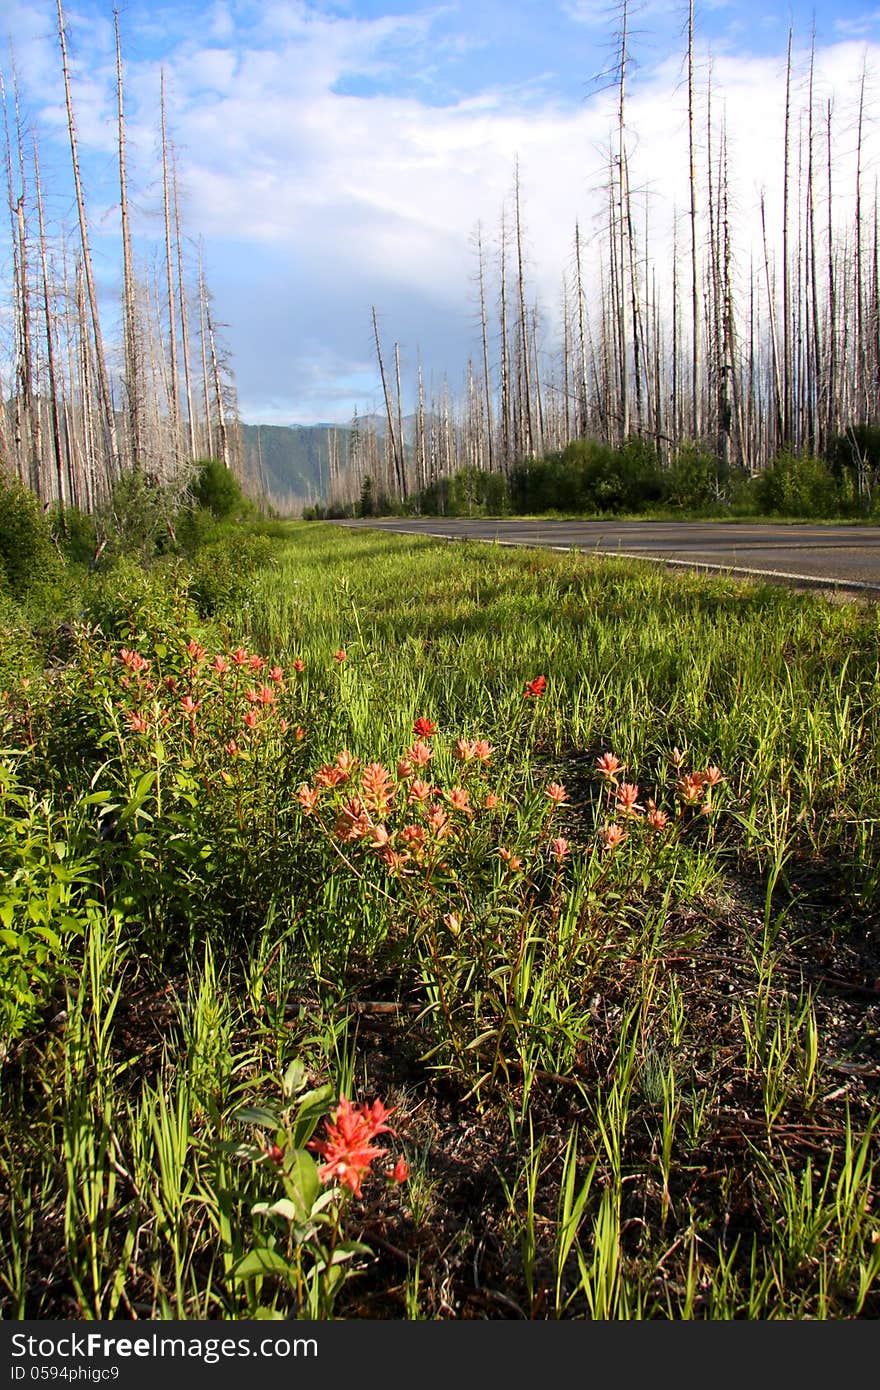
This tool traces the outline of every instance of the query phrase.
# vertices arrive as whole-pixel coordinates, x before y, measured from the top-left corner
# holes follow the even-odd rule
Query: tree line
[[[71,81],[71,66],[62,0],[56,0],[59,77],[64,92],[76,226],[47,225],[37,131],[27,129],[16,73],[1,77],[4,177],[9,209],[11,328],[4,379],[0,374],[0,470],[36,494],[44,505],[93,513],[107,505],[119,480],[135,474],[164,487],[187,481],[193,459],[212,457],[240,472],[241,458],[236,395],[205,274],[201,240],[194,258],[182,228],[176,152],[168,131],[164,70],[158,95],[162,223],[161,255],[137,257],[132,229],[130,173],[127,162],[124,74],[118,10],[114,10],[116,69],[116,123],[122,280],[118,340],[108,346],[105,320],[116,315],[97,291]]]

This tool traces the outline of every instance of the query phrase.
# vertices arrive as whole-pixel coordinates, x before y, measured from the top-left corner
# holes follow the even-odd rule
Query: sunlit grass
[[[646,565],[299,525],[250,583],[247,603],[205,622],[188,605],[186,586],[128,595],[131,627],[83,634],[68,668],[13,691],[7,709],[2,814],[9,994],[0,1133],[0,1285],[9,1316],[204,1318],[254,1316],[807,1318],[877,1316],[880,1230],[872,1196],[877,1168],[876,828],[880,820],[877,612],[729,580],[665,575]],[[394,1105],[392,1151],[409,1155],[409,1175],[398,1187],[365,1170],[363,1199],[321,1187],[306,1143],[338,1096]],[[193,673],[239,644],[283,668],[277,699],[229,752],[233,676]],[[425,806],[408,795],[417,770],[406,766],[420,717],[433,725]],[[139,646],[178,683],[146,692],[117,653]],[[348,836],[345,804],[388,776],[361,830]],[[337,787],[318,775],[346,751],[354,763]],[[631,815],[617,793],[623,780],[639,785]],[[596,765],[610,751],[624,764],[616,776]],[[486,740],[485,761],[466,753],[471,740]],[[650,802],[669,817],[649,829]],[[202,703],[181,712],[190,685]]]

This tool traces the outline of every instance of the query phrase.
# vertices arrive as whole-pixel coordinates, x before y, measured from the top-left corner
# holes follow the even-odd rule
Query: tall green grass
[[[254,569],[233,602],[198,606],[203,578],[180,569],[101,596],[60,670],[11,684],[4,708],[1,921],[8,981],[0,1107],[0,1283],[5,1317],[476,1316],[542,1318],[792,1318],[877,1316],[880,1230],[873,1200],[878,1160],[876,978],[878,640],[876,610],[729,581],[665,575],[633,563],[432,542],[317,526],[291,526],[271,568]],[[450,827],[426,856],[383,860],[369,838],[342,838],[341,808],[370,762],[383,763],[395,791],[382,822],[397,853],[424,812],[405,804],[413,773],[403,768],[418,717],[436,724],[429,775]],[[393,1106],[391,1150],[407,1154],[410,1175],[397,1187],[374,1168],[361,1198],[319,1180],[308,1144],[340,1097],[373,1100]],[[240,644],[284,669],[276,719],[228,753],[229,686],[195,669]],[[670,814],[665,831],[619,811],[615,787],[625,778]],[[357,761],[351,787],[323,787],[314,815],[300,797],[345,750]],[[145,693],[118,653],[134,648],[179,685]],[[688,804],[682,778],[713,766],[722,780]],[[488,740],[488,764],[464,762],[456,740]],[[610,751],[625,765],[615,782],[595,766]],[[602,838],[614,818],[627,833],[614,850]],[[147,734],[131,727],[130,705],[151,715]],[[179,711],[190,686],[203,701],[193,717]],[[467,789],[471,806],[456,811],[452,789]],[[524,692],[542,674],[544,694]]]

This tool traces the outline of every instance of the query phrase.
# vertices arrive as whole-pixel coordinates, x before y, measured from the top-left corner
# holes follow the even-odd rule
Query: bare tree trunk
[[[24,296],[21,275],[19,242],[17,220],[17,199],[14,192],[11,147],[6,90],[0,74],[0,92],[2,96],[4,119],[5,149],[5,166],[7,190],[7,203],[10,215],[10,235],[12,255],[12,294],[14,310],[15,360],[13,368],[13,381],[14,387],[12,397],[13,425],[14,465],[20,483],[27,487],[29,480],[29,470],[24,451],[21,383],[22,339],[21,306]]]
[[[25,213],[26,195],[26,180],[17,79],[13,73],[14,82],[16,135],[20,184],[20,192],[15,200],[18,240],[19,280],[20,298],[18,306],[20,323],[20,385],[28,422],[28,477],[30,487],[38,497],[43,497],[41,459],[41,427],[35,388],[34,355],[31,327],[30,289],[28,267],[28,245]]]
[[[56,0],[70,145],[82,250],[82,261],[93,333],[95,360],[102,414],[102,429],[105,441],[108,474],[111,479],[119,475],[119,461],[111,393],[104,354],[97,300],[93,276],[83,193],[79,166],[74,115],[72,103],[64,21],[61,0]]]
[[[118,10],[114,7],[114,25],[116,45],[118,134],[118,152],[123,263],[123,305],[125,380],[128,410],[131,461],[135,470],[140,470],[142,463],[141,417],[141,397],[134,280],[127,187],[122,65]]]
[[[518,278],[518,299],[522,377],[521,407],[523,424],[522,435],[522,451],[525,456],[531,456],[534,451],[534,435],[532,413],[530,356],[528,338],[528,319],[525,300],[519,170],[517,159],[515,167],[515,218]]]
[[[586,437],[588,427],[587,358],[584,325],[584,300],[581,257],[581,244],[578,222],[575,224],[575,257],[579,355],[579,376],[577,402],[576,431],[579,438]]]
[[[502,209],[500,236],[500,316],[501,338],[501,434],[502,462],[505,475],[509,478],[512,448],[511,429],[511,399],[506,267],[506,249],[507,241],[504,209]]]
[[[166,284],[166,295],[169,335],[170,370],[169,375],[169,403],[175,467],[180,457],[180,430],[175,297],[172,264],[171,217],[165,97],[165,76],[163,67],[160,71],[160,123],[161,135]]]
[[[625,133],[625,101],[627,52],[628,0],[622,0],[622,24],[619,53],[618,122],[618,231],[619,245],[618,268],[618,319],[620,394],[620,442],[625,444],[630,428],[628,383],[629,369],[629,354],[626,325],[627,313],[624,283],[627,262],[626,247],[625,174],[626,162]]]
[[[702,430],[701,398],[700,275],[698,256],[696,190],[694,74],[694,0],[689,0],[687,65],[688,71],[688,125],[692,293],[692,427],[694,439],[699,442]]]
[[[199,263],[198,267],[199,285],[199,311],[204,408],[205,414],[205,443],[208,457],[214,457],[214,445],[209,393],[207,358],[207,331],[205,310],[206,300],[206,289],[204,279],[201,240],[199,246]]]
[[[407,475],[403,426],[401,383],[400,356],[399,343],[395,342],[396,399],[397,413],[397,433],[399,453],[399,475],[402,485],[402,499],[406,500],[408,496]]]
[[[779,353],[774,302],[774,289],[771,282],[766,233],[764,195],[762,190],[760,204],[761,220],[770,323],[776,431],[773,451],[777,450],[783,437],[782,394],[782,386],[779,375]]]
[[[37,144],[34,138],[33,147],[34,169],[39,225],[44,314],[45,318],[49,393],[57,492],[62,529],[66,528],[65,513],[68,500],[66,495],[59,415],[53,320],[50,298],[44,219]]]
[[[206,295],[205,302],[205,312],[215,397],[217,408],[217,414],[222,460],[226,468],[230,468],[230,459],[225,407],[213,326],[210,310],[210,301]]]
[[[385,401],[393,466],[395,471],[397,489],[399,497],[404,498],[404,481],[400,469],[398,448],[391,401],[382,357],[380,340],[375,306],[372,306],[372,318],[377,356]]]
[[[813,93],[815,46],[815,34],[814,30],[810,59],[808,103],[807,222],[808,249],[810,268],[810,286],[812,321],[812,354],[813,376],[810,389],[810,409],[811,415],[809,429],[811,448],[821,453],[826,449],[828,441],[823,428],[821,404],[824,394],[823,365],[818,292],[818,267],[816,249],[815,207],[814,188],[814,102]]]
[[[481,326],[483,358],[483,372],[486,410],[486,432],[488,467],[490,472],[495,470],[494,432],[492,405],[492,391],[489,356],[487,317],[484,275],[484,265],[480,223],[477,227],[477,243]]]
[[[181,337],[183,360],[190,458],[194,459],[197,453],[194,418],[190,352],[189,321],[182,252],[176,163],[172,147],[172,188],[177,264],[177,276],[181,329]]]
[[[792,391],[791,378],[792,368],[789,240],[789,177],[790,155],[790,104],[792,32],[790,27],[788,36],[784,128],[784,147],[782,195],[782,295],[783,302],[782,401],[782,436],[785,443],[790,443],[792,439]]]

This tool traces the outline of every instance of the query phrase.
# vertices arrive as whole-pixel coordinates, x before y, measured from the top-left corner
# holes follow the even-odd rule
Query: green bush
[[[233,472],[220,461],[214,458],[207,458],[196,462],[196,474],[191,486],[192,495],[199,507],[211,513],[214,517],[222,520],[240,517],[253,511],[253,504],[243,495],[239,481]]]
[[[272,562],[273,544],[267,536],[253,533],[242,536],[232,547],[228,539],[215,541],[202,547],[195,557],[187,590],[201,617],[207,617],[240,611],[249,599],[253,575]]]
[[[842,503],[857,512],[880,511],[880,427],[866,424],[859,424],[850,427],[830,442],[828,450],[828,462],[837,483]]]
[[[719,493],[723,480],[720,475],[717,460],[691,442],[684,442],[663,476],[663,499],[672,506],[687,509],[701,509],[719,500]]]
[[[143,562],[169,552],[174,545],[174,527],[180,507],[180,484],[162,484],[150,475],[140,471],[127,474],[114,483],[110,500],[98,513],[97,524],[107,543],[104,553],[105,562],[123,554],[136,554]]]
[[[62,573],[62,561],[53,543],[51,525],[37,497],[16,480],[0,478],[0,586],[15,598],[20,599],[38,587],[57,580]]]
[[[91,567],[94,563],[99,544],[95,517],[73,506],[68,506],[62,514],[56,506],[51,512],[52,526],[56,541],[65,559],[70,563],[83,567]]]
[[[837,483],[832,472],[824,460],[808,455],[784,451],[777,456],[772,465],[756,481],[756,492],[760,510],[769,514],[805,517],[818,517],[833,516],[839,512],[841,499]]]

